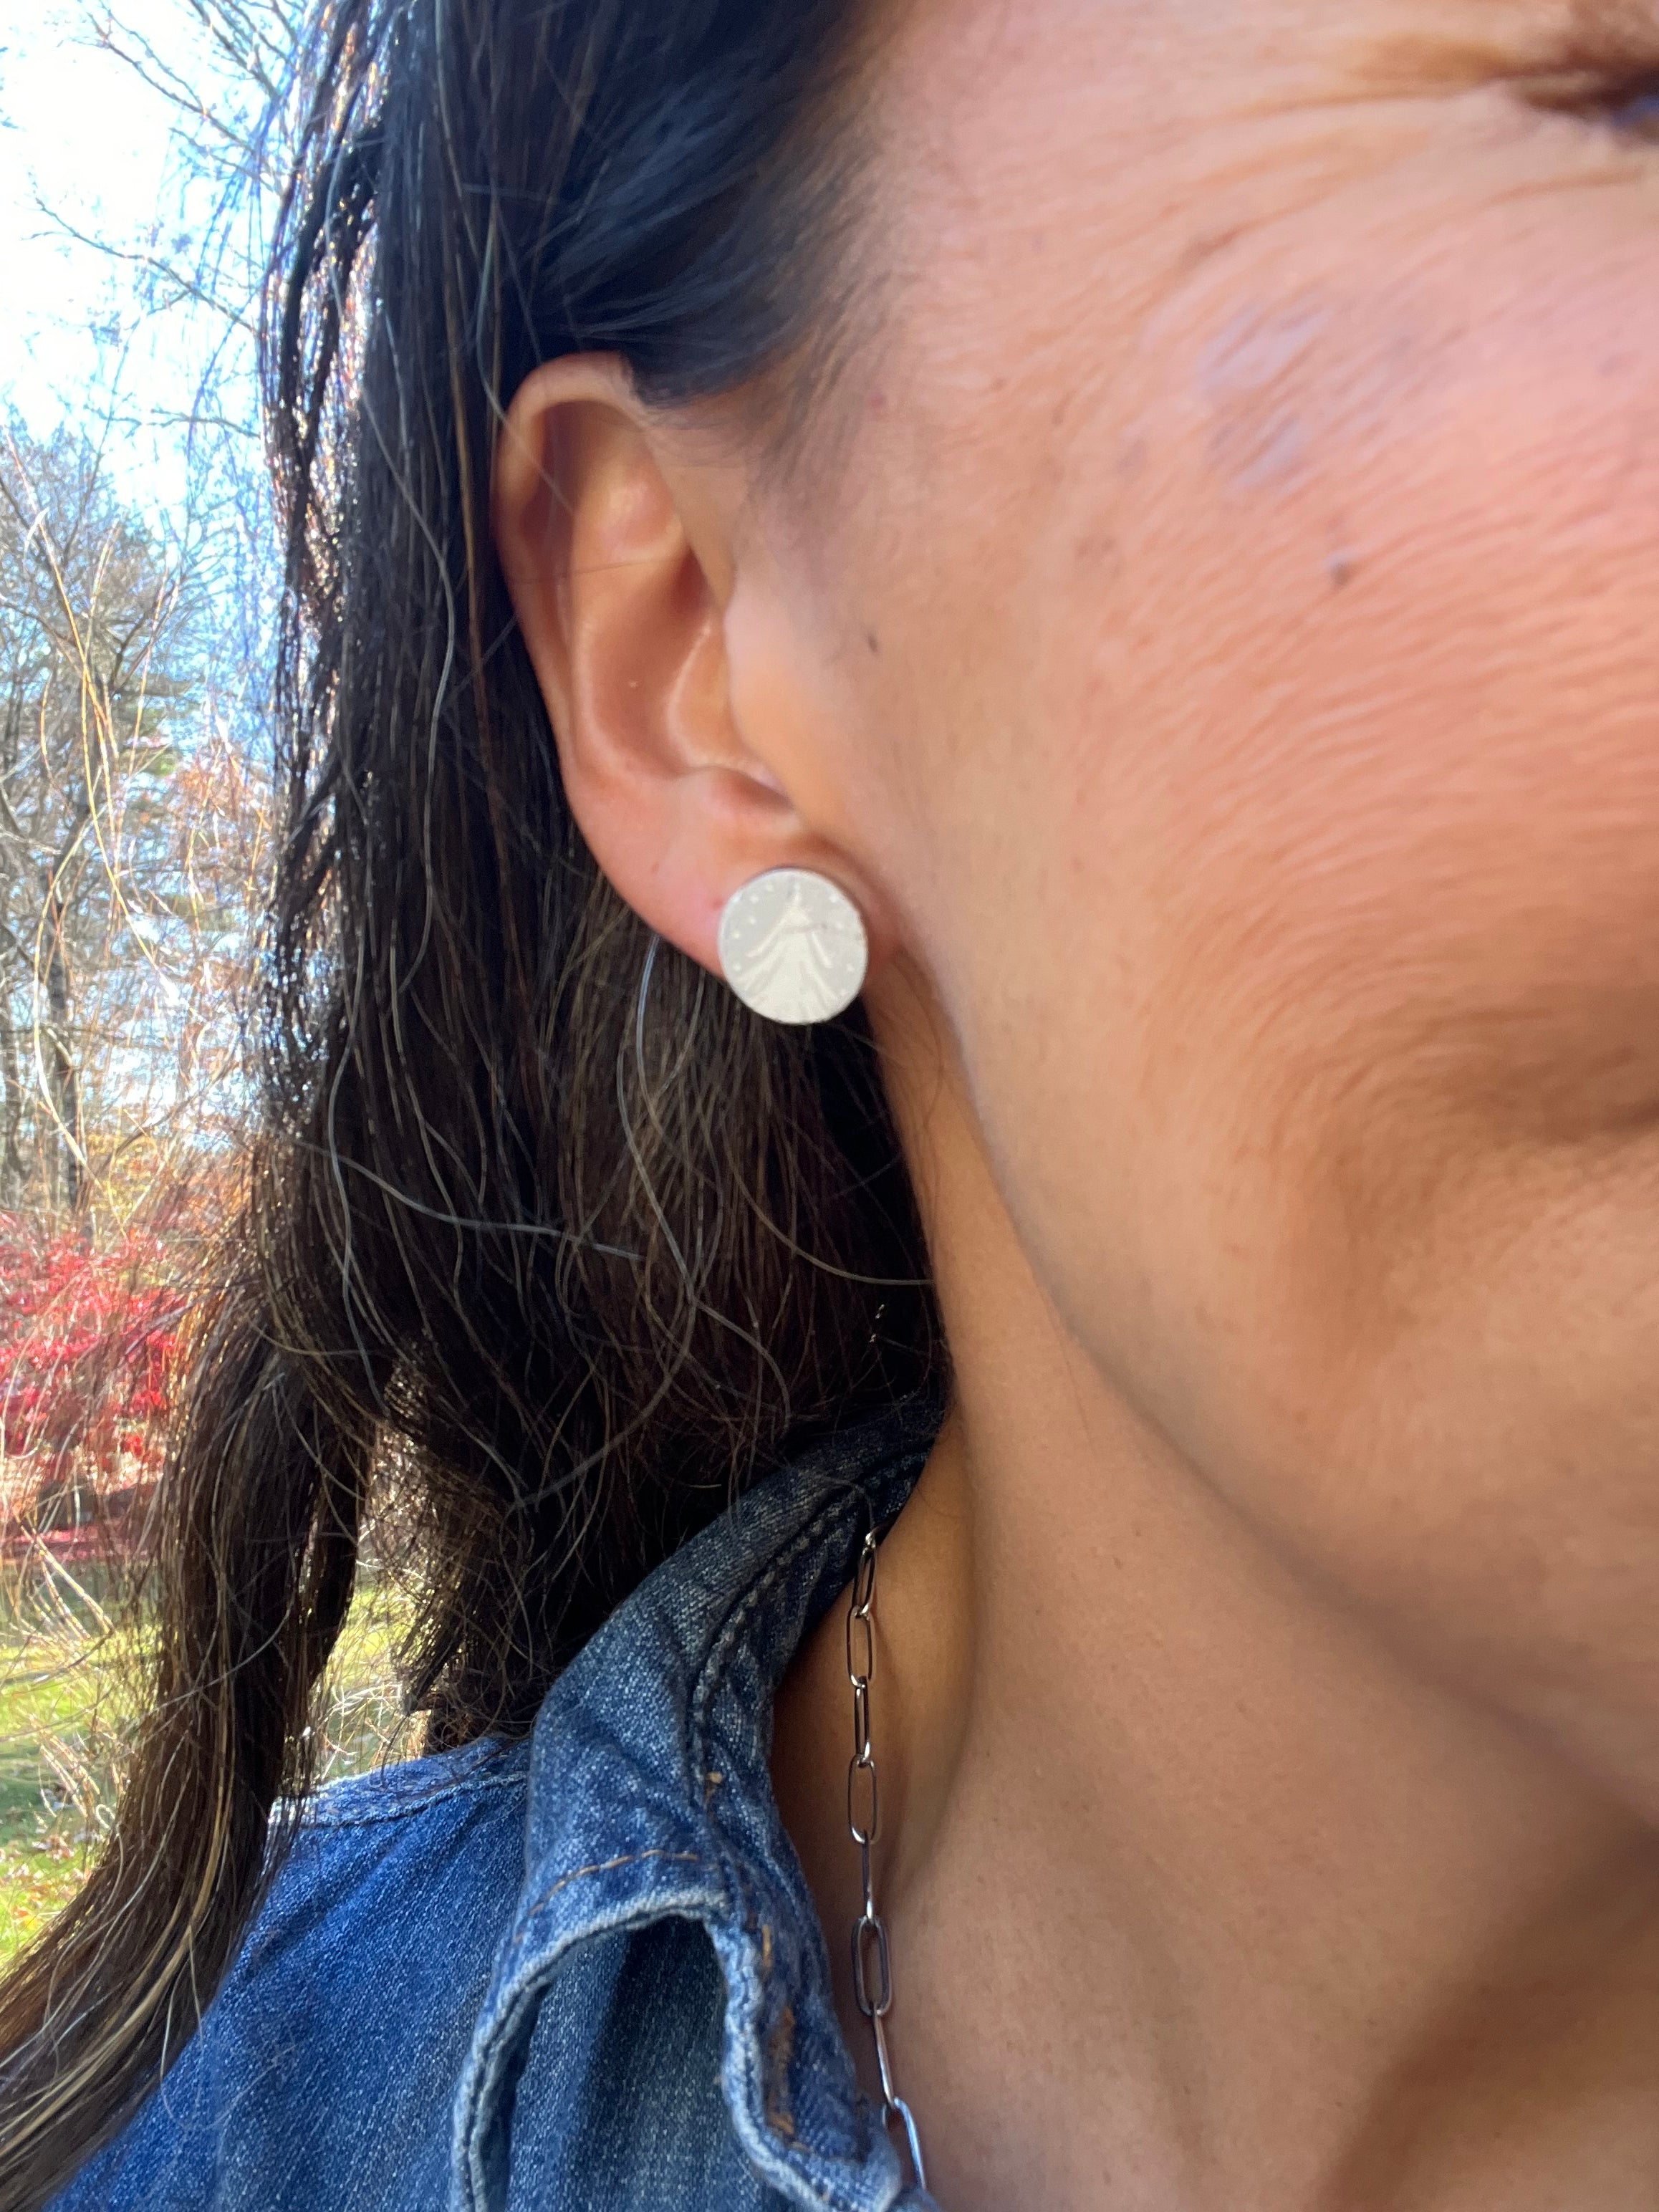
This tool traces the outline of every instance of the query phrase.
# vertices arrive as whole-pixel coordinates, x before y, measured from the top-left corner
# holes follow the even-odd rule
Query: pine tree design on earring
[[[718,950],[722,972],[735,994],[754,1011],[780,1024],[804,1024],[829,1019],[849,1006],[862,988],[869,957],[866,932],[857,907],[833,880],[814,871],[786,866],[764,872],[741,886],[726,902],[718,928]]]

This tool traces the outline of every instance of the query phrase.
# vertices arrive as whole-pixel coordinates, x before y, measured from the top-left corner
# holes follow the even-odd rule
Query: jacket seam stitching
[[[305,1807],[301,1808],[297,1825],[301,1832],[376,1825],[409,1818],[434,1806],[460,1797],[479,1796],[507,1790],[526,1790],[528,1778],[522,1773],[457,1780],[434,1788],[398,1804],[351,1812],[337,1812],[330,1808]]]
[[[769,1565],[728,1614],[704,1662],[692,1706],[690,1749],[697,1755],[693,1766],[701,1766],[709,1710],[723,1683],[734,1652],[750,1617],[803,1551],[817,1541],[831,1524],[845,1516],[857,1502],[868,1503],[865,1484],[851,1484],[824,1503]],[[877,1480],[898,1462],[895,1462],[879,1470]]]

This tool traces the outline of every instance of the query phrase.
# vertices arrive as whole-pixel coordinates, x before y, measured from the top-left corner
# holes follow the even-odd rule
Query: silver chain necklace
[[[895,2120],[902,2122],[917,2186],[926,2191],[927,2179],[918,2131],[911,2110],[895,2086],[884,2025],[893,2001],[888,1929],[876,1907],[872,1875],[872,1848],[879,1833],[879,1796],[875,1756],[870,1732],[870,1691],[875,1668],[874,1624],[878,1538],[872,1527],[865,1536],[854,1578],[846,1627],[848,1674],[853,1693],[854,1750],[847,1777],[848,1830],[860,1853],[864,1906],[851,1934],[856,2003],[872,2027],[882,2091],[883,2126],[890,2130]]]

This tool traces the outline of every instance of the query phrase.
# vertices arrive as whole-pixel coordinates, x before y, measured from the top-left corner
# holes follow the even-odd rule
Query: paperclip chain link
[[[872,1850],[879,1835],[879,1790],[870,1723],[870,1692],[875,1669],[875,1615],[878,1538],[873,1528],[865,1536],[854,1574],[846,1626],[847,1667],[853,1693],[854,1753],[848,1767],[847,1789],[848,1830],[861,1855],[863,1908],[851,1934],[855,1998],[872,2032],[882,2090],[884,2124],[890,2131],[896,2120],[902,2124],[917,2186],[927,2190],[926,2172],[916,2124],[909,2106],[896,2088],[884,2025],[893,2001],[888,1929],[877,1909],[872,1883]]]

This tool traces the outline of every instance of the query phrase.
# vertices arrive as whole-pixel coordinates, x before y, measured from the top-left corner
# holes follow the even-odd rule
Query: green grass
[[[0,1596],[0,1965],[32,1940],[75,1894],[112,1816],[122,1750],[130,1736],[133,1706],[129,1644],[112,1628],[86,1578],[36,1567]],[[362,1771],[410,1747],[400,1717],[393,1662],[401,1607],[386,1587],[366,1580],[354,1604],[331,1669],[322,1764],[324,1779]]]
[[[32,1665],[8,1651],[0,1698],[0,1961],[28,1942],[73,1893],[85,1868],[86,1852],[79,1820],[54,1802],[50,1810],[45,1788],[55,1802],[59,1795],[46,1747],[64,1741],[77,1745],[87,1741],[95,1692],[89,1666],[75,1674],[48,1663]]]

